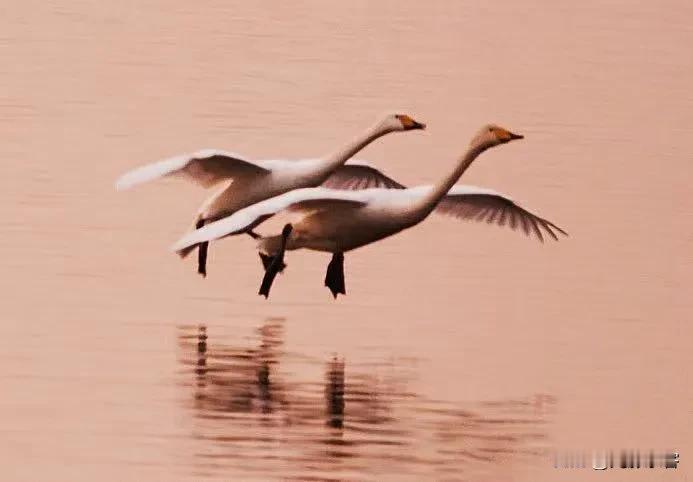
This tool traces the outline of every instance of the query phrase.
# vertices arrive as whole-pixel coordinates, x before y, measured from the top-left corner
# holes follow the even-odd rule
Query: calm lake
[[[693,386],[689,375],[693,270],[693,206],[691,199],[693,108],[693,3],[684,1],[493,2],[245,2],[231,1],[51,2],[30,0],[0,6],[0,119],[3,277],[0,423],[3,481],[174,480],[278,480],[657,481],[686,480],[693,454]],[[180,260],[168,248],[184,233],[208,192],[175,178],[116,193],[114,179],[132,167],[201,148],[220,148],[258,159],[318,157],[334,150],[388,113],[406,113],[428,124],[428,130],[387,136],[358,154],[407,186],[434,182],[449,172],[479,126],[494,121],[526,138],[482,155],[460,181],[501,191],[569,232],[571,237],[542,244],[510,229],[434,216],[418,227],[346,255],[347,296],[334,300],[323,284],[328,254],[298,251],[287,253],[287,271],[276,280],[269,301],[256,295],[262,274],[253,239],[239,236],[211,244],[207,279],[196,275],[194,259]],[[597,449],[674,450],[682,455],[678,470],[554,470],[552,452]],[[278,225],[269,223],[258,230],[271,233]]]

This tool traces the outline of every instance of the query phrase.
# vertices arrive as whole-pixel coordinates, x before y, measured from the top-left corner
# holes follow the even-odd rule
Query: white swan
[[[305,248],[333,253],[333,258],[328,266],[325,282],[335,297],[340,293],[345,294],[343,270],[343,253],[374,242],[420,223],[434,210],[463,219],[508,225],[514,229],[521,227],[526,234],[534,233],[543,242],[543,231],[558,240],[555,230],[565,235],[564,231],[552,223],[527,211],[502,194],[486,189],[469,186],[453,186],[458,179],[478,156],[487,149],[522,137],[494,124],[482,128],[473,139],[470,146],[451,173],[434,186],[420,186],[406,189],[394,181],[400,189],[371,188],[358,191],[337,190],[324,187],[296,190],[256,204],[238,211],[229,217],[210,224],[185,236],[173,246],[174,251],[184,250],[199,243],[241,233],[256,226],[273,215],[283,210],[298,214],[298,221],[286,225],[281,235],[262,238],[259,243],[260,251],[272,257],[261,286],[260,294],[267,296],[274,276],[283,268],[284,251]]]
[[[416,121],[408,115],[389,115],[335,152],[322,158],[292,161],[284,160],[249,160],[233,153],[214,150],[204,150],[191,154],[182,155],[137,168],[121,176],[116,183],[116,189],[121,190],[167,176],[183,176],[206,188],[223,182],[221,189],[207,199],[199,209],[194,221],[195,229],[226,217],[243,208],[272,197],[300,188],[318,186],[326,180],[350,158],[370,143],[383,135],[393,132],[425,129],[425,125]],[[362,186],[379,186],[378,180],[370,179],[365,169],[354,174],[362,173],[365,177],[353,179],[349,171],[342,173],[334,185],[347,184],[355,181]],[[205,277],[208,242],[199,244],[198,272]],[[187,256],[194,247],[179,252],[182,257]],[[258,236],[249,231],[250,236]]]

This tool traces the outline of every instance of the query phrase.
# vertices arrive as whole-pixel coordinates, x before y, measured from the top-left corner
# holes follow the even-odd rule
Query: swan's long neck
[[[326,179],[335,170],[340,167],[348,160],[372,142],[382,136],[395,130],[382,123],[378,123],[367,130],[363,133],[352,140],[333,153],[325,157],[320,167],[320,172]]]
[[[423,219],[433,211],[440,201],[456,183],[462,175],[480,154],[491,146],[485,144],[472,145],[460,159],[456,167],[449,175],[444,178],[429,192],[421,199],[416,202],[412,210],[417,216]]]

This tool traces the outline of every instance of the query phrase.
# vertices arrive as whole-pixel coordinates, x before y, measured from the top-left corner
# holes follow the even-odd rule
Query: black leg
[[[271,264],[273,259],[273,257],[268,255],[261,252],[257,253],[259,254],[263,267],[263,268],[266,272],[267,270]]]
[[[261,260],[263,267],[263,268],[266,272],[267,270],[273,261],[275,257],[259,252],[259,256]],[[283,272],[287,265],[283,262],[279,265],[278,269],[279,273],[283,273]]]
[[[325,279],[325,284],[331,291],[335,299],[337,298],[338,294],[346,295],[344,273],[344,257],[343,253],[334,253],[332,258],[327,268]]]
[[[207,259],[208,249],[209,242],[203,242],[198,245],[198,273],[204,277],[206,277],[206,263]],[[203,227],[205,223],[205,219],[200,219],[196,224],[196,229],[199,229]]]
[[[274,257],[261,252],[258,253],[262,263],[264,271],[267,271],[272,262]],[[252,238],[256,240],[263,237],[251,230],[245,232]],[[279,270],[280,273],[282,273],[287,264],[281,263]]]
[[[285,265],[284,262],[284,255],[287,241],[292,229],[292,224],[286,224],[282,232],[282,242],[278,253],[272,257],[272,260],[265,272],[258,294],[268,298],[271,286],[277,273],[281,271]]]

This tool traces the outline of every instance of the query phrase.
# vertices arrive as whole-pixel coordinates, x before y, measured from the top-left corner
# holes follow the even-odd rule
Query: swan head
[[[426,125],[415,120],[411,116],[404,114],[394,114],[386,116],[381,125],[383,129],[392,132],[398,131],[421,130],[425,129]]]
[[[502,127],[495,124],[490,124],[481,128],[474,137],[471,142],[471,145],[481,147],[488,148],[507,143],[514,140],[524,139],[523,135],[516,134]]]

